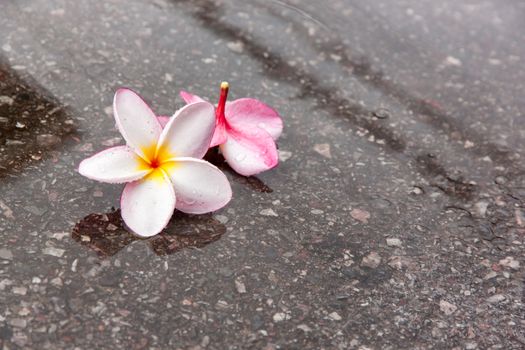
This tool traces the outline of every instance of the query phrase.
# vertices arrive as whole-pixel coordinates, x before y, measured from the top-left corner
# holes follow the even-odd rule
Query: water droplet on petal
[[[193,206],[191,205],[195,204],[196,200],[192,198],[186,198],[182,200],[184,201],[183,202],[190,206]]]
[[[246,154],[238,154],[235,158],[235,160],[239,162],[243,161],[246,157]]]

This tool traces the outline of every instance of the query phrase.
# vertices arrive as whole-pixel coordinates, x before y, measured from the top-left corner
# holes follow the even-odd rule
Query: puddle
[[[103,214],[90,214],[77,223],[73,229],[71,235],[74,240],[94,251],[102,258],[113,256],[134,241],[142,241],[149,246],[154,253],[161,256],[175,253],[186,248],[201,248],[220,239],[226,232],[226,227],[217,220],[208,215],[192,216],[176,212],[167,228],[159,235],[149,239],[141,239],[129,233],[122,220],[120,210],[117,210]]]
[[[33,80],[28,78],[22,79],[16,71],[9,68],[8,64],[0,56],[0,178],[8,176],[15,177],[23,172],[24,168],[45,159],[51,158],[56,161],[60,150],[67,142],[77,137],[75,122],[68,108],[62,105]]]

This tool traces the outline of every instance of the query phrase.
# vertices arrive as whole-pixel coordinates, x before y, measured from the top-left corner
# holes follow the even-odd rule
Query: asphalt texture
[[[525,3],[521,1],[344,0],[223,1],[113,0],[79,1],[19,0],[0,2],[0,349],[359,349],[525,349]],[[223,80],[229,81],[231,98],[254,97],[274,107],[283,117],[285,128],[279,142],[280,166],[249,179],[235,174],[213,150],[206,157],[226,172],[235,194],[229,206],[217,212],[198,216],[176,213],[164,233],[147,240],[138,239],[125,230],[118,208],[122,185],[99,184],[77,174],[78,162],[102,149],[124,143],[114,125],[111,107],[114,90],[125,85],[141,93],[159,115],[170,115],[183,104],[177,93],[183,89],[215,101]]]

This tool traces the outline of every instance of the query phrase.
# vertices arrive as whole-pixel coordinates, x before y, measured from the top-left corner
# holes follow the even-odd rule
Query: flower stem
[[[222,82],[220,88],[220,95],[219,100],[216,111],[216,116],[219,122],[221,122],[225,121],[225,104],[226,104],[229,87],[229,86],[228,82]]]

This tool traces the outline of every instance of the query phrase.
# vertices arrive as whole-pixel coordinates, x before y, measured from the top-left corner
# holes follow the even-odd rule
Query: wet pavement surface
[[[0,3],[0,343],[3,349],[523,349],[525,345],[525,253],[525,4],[521,1],[432,1],[428,0],[230,1],[107,0],[90,2],[23,0]],[[162,235],[139,241],[124,229],[118,209],[122,186],[97,183],[80,176],[75,169],[81,160],[97,151],[123,142],[116,131],[110,106],[115,89],[130,86],[147,99],[159,115],[169,115],[183,104],[177,93],[181,88],[216,101],[222,80],[229,80],[233,98],[253,96],[276,108],[284,118],[285,130],[279,141],[280,167],[248,179],[232,173],[221,157],[211,152],[207,157],[226,172],[235,194],[231,203],[219,212],[198,217],[177,213]]]

